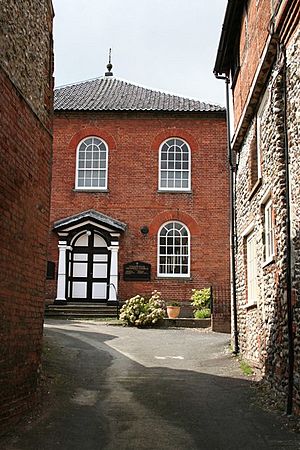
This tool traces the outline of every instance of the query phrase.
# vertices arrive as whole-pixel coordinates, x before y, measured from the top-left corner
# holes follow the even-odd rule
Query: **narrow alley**
[[[251,386],[251,380],[243,375],[236,360],[230,355],[228,335],[190,329],[141,329],[120,327],[93,322],[48,321],[45,325],[47,368],[55,379],[53,398],[45,399],[44,412],[39,419],[29,424],[22,430],[11,435],[5,444],[5,450],[129,450],[142,449],[179,450],[296,449],[300,448],[300,439],[298,435],[285,429],[278,417],[259,408],[255,401],[255,391]]]

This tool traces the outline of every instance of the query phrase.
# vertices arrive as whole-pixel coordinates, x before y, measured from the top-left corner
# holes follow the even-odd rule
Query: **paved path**
[[[56,350],[49,351],[50,371],[57,373],[54,400],[48,410],[38,421],[26,427],[24,431],[15,434],[5,445],[5,450],[143,450],[195,450],[300,449],[300,436],[283,429],[275,415],[263,411],[254,405],[254,393],[249,381],[241,373],[237,363],[226,351],[228,347],[228,336],[194,329],[149,329],[145,330],[104,325],[100,323],[84,322],[48,321],[45,327],[45,333]]]

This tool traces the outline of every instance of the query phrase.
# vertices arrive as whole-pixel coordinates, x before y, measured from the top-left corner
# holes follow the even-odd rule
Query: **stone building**
[[[0,0],[0,54],[0,146],[0,185],[1,236],[0,251],[0,414],[0,428],[12,423],[34,404],[41,356],[45,287],[46,255],[49,224],[52,135],[53,87],[52,78],[53,66],[52,43],[52,30],[53,12],[51,0],[28,0],[21,2],[10,0]]]
[[[244,358],[257,368],[279,396],[287,399],[287,411],[300,412],[300,324],[299,320],[300,290],[300,227],[299,216],[300,180],[299,135],[300,73],[299,19],[300,5],[299,1],[252,0],[246,1],[232,0],[228,3],[215,66],[215,74],[230,79],[232,93],[234,122],[231,149],[236,156],[235,175],[236,238],[235,244],[236,262],[236,278],[237,322],[240,352]]]
[[[193,289],[212,286],[217,290],[221,309],[215,308],[215,327],[224,330],[230,326],[230,299],[228,295],[229,271],[228,222],[228,174],[226,158],[226,125],[224,108],[142,87],[114,77],[110,71],[103,77],[55,89],[54,145],[51,218],[50,261],[54,262],[57,274],[56,279],[48,280],[48,298],[57,303],[76,302],[109,303],[117,298],[125,300],[137,294],[149,294],[155,289],[161,292],[164,299],[183,301],[189,300]]]

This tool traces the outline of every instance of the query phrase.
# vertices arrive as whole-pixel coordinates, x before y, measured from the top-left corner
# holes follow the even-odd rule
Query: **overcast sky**
[[[112,59],[114,76],[149,87],[214,103],[225,104],[224,82],[215,79],[213,69],[227,1],[223,0],[53,0],[55,12],[54,27],[55,68],[56,86],[89,79],[104,75],[108,58],[108,49],[112,47]]]

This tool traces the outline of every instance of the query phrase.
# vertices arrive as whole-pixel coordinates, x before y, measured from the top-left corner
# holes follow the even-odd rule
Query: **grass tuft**
[[[244,360],[240,360],[239,363],[240,363],[240,367],[244,375],[249,376],[253,375],[254,372],[250,365],[245,361]]]

